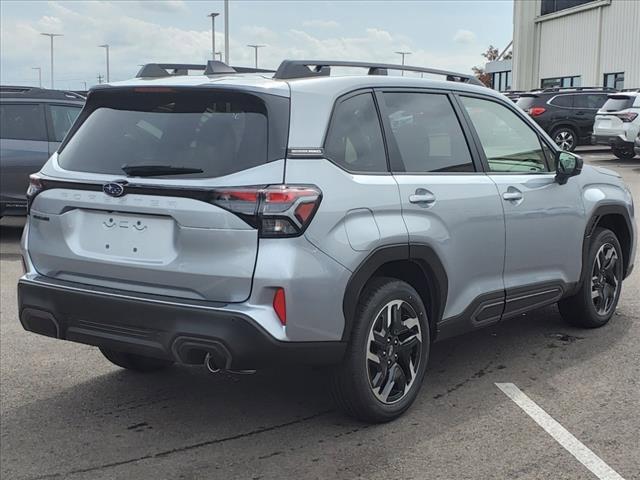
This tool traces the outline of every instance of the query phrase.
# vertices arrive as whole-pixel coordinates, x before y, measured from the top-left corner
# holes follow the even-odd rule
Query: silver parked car
[[[47,160],[56,150],[78,115],[84,103],[84,97],[74,92],[41,89],[32,87],[0,86],[0,168],[2,172],[0,176],[0,217],[7,215],[25,215],[27,203],[25,194],[29,183],[29,175],[39,171]]]
[[[285,364],[336,365],[333,375],[334,396],[345,411],[367,421],[380,422],[396,418],[414,402],[425,374],[431,343],[556,303],[569,323],[588,328],[604,326],[614,314],[624,280],[633,268],[636,237],[632,195],[616,172],[584,165],[577,155],[560,151],[545,132],[507,98],[462,74],[415,67],[352,62],[284,61],[276,72],[239,72],[217,61],[204,66],[147,64],[135,79],[94,88],[80,117],[61,146],[31,182],[29,220],[22,240],[26,272],[18,283],[20,320],[27,331],[97,346],[111,362],[128,369],[151,372],[175,363],[204,364],[211,370],[251,370]],[[447,81],[386,75],[395,68],[443,75]],[[368,76],[330,76],[334,66],[366,69]],[[184,75],[199,67],[205,75]]]

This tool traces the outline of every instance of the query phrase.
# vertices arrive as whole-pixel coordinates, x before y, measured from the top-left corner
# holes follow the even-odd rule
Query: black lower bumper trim
[[[608,136],[610,135],[592,135],[591,139],[593,144],[606,145],[617,148],[626,148],[624,147],[632,148],[634,143],[625,141],[617,135]]]
[[[164,303],[153,303],[140,299],[100,295],[98,292],[73,290],[57,286],[25,281],[21,281],[18,286],[20,321],[26,330],[61,339],[190,364],[203,363],[206,353],[210,353],[229,369],[257,369],[278,365],[290,364],[327,365],[339,362],[344,354],[345,342],[285,342],[276,340],[250,318],[234,312],[170,304],[170,298]]]

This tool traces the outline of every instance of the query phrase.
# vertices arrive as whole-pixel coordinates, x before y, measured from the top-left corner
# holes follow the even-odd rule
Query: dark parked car
[[[78,93],[27,87],[0,86],[0,188],[0,216],[11,215],[24,215],[26,211],[26,199],[25,195],[29,182],[29,175],[38,171],[47,160],[56,150],[78,115],[86,99]]]
[[[636,156],[640,157],[640,132],[636,138],[634,145],[634,151],[636,155]]]
[[[516,103],[532,117],[553,139],[560,148],[572,152],[579,144],[590,144],[596,114],[606,101],[609,93],[615,92],[615,89],[596,87],[574,87],[572,88],[550,88],[521,94]]]

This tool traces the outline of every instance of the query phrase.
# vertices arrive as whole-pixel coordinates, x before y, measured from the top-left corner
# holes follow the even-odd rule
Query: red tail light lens
[[[632,122],[638,117],[638,113],[632,112],[627,112],[623,113],[617,114],[615,116],[621,119],[623,123],[628,123]]]
[[[542,114],[547,110],[543,107],[533,107],[528,110],[529,115],[533,117],[534,117],[538,116]]]
[[[286,302],[285,293],[283,288],[278,288],[275,293],[273,301],[273,307],[282,325],[285,326],[286,324]]]
[[[301,235],[311,221],[321,201],[321,191],[314,186],[276,185],[263,188],[257,187],[249,187],[222,189],[217,189],[213,194],[212,203],[238,215],[251,225],[258,228],[261,237],[285,237]]]

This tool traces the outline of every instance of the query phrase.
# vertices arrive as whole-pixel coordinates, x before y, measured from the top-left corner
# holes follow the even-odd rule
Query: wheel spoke
[[[397,350],[400,353],[410,352],[414,348],[421,342],[417,334],[406,339],[398,345]]]
[[[370,351],[367,351],[367,360],[371,361],[377,364],[380,364],[381,362],[381,361],[378,355],[375,354]]]

